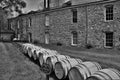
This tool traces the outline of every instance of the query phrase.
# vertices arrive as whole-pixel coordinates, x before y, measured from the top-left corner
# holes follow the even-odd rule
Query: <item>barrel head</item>
[[[59,62],[55,64],[55,74],[58,79],[62,79],[64,77],[65,73],[64,69],[63,68],[62,64],[60,64]]]
[[[69,72],[68,74],[69,80],[84,80],[83,76],[81,74],[77,68],[72,68]]]

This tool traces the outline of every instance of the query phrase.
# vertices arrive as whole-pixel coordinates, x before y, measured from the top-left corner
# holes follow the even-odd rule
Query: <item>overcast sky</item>
[[[33,10],[37,10],[42,7],[40,7],[40,6],[43,0],[24,0],[27,4],[26,8],[22,10],[24,11],[22,12],[27,12]]]
[[[24,9],[23,10],[24,13],[26,13],[32,10],[34,10],[34,11],[42,8],[44,3],[44,0],[24,0],[27,4],[26,8]],[[86,2],[99,1],[97,0],[72,0],[73,2],[73,3],[77,4]],[[66,0],[64,1],[68,1],[70,0]]]

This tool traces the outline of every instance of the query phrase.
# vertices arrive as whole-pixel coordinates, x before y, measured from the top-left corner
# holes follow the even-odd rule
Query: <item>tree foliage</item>
[[[23,0],[0,0],[0,7],[2,7],[6,12],[11,13],[15,11],[16,12],[20,14],[22,14],[22,8],[25,8],[26,6],[26,2]]]

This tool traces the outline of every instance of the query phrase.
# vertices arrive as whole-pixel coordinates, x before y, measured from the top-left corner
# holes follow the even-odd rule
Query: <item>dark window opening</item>
[[[113,20],[113,5],[109,6],[106,6],[106,20]]]
[[[73,44],[77,44],[78,36],[77,32],[74,32],[72,33],[73,37]]]
[[[106,35],[106,46],[112,47],[113,45],[113,32],[107,32]]]
[[[77,9],[74,9],[72,10],[73,14],[73,23],[76,23],[77,21]]]

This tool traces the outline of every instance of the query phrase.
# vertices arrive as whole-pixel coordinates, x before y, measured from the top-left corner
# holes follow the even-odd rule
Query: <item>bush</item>
[[[94,47],[90,44],[87,44],[85,47],[88,49],[90,49]]]
[[[34,44],[38,44],[40,42],[38,40],[34,40],[33,42]]]
[[[58,42],[57,41],[57,46],[62,46],[62,43]]]

